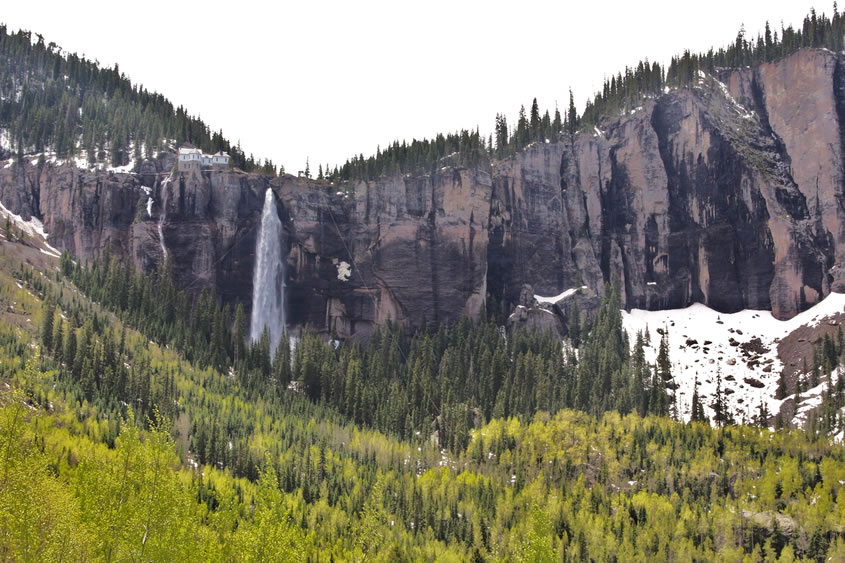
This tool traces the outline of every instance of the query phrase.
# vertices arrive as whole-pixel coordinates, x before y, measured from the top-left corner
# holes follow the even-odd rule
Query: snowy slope
[[[40,251],[45,254],[52,257],[59,258],[61,254],[58,249],[50,245],[47,241],[48,235],[44,230],[43,225],[39,219],[33,217],[28,221],[24,221],[20,215],[15,214],[10,211],[0,201],[0,216],[4,221],[7,216],[14,226],[29,236],[32,242],[40,241],[41,245]]]
[[[732,314],[721,314],[701,304],[696,304],[684,309],[657,311],[632,310],[630,313],[623,311],[623,325],[629,334],[631,346],[635,345],[637,331],[650,332],[650,345],[645,349],[648,362],[655,362],[661,338],[658,329],[666,330],[669,338],[669,354],[675,380],[679,387],[676,393],[679,416],[688,421],[695,379],[699,381],[699,391],[707,416],[712,418],[713,412],[710,407],[716,388],[717,373],[721,373],[722,390],[737,421],[751,420],[758,411],[761,401],[765,401],[772,416],[778,412],[782,401],[775,398],[779,376],[783,367],[777,356],[777,345],[780,340],[802,326],[815,326],[828,317],[845,311],[845,294],[831,293],[825,300],[810,309],[786,321],[779,321],[768,311],[747,310]],[[799,415],[806,415],[806,407],[799,410]]]
[[[564,291],[560,294],[555,296],[550,297],[546,297],[535,294],[534,299],[539,303],[545,303],[554,304],[573,295],[577,292],[582,289],[587,289],[587,286],[582,285],[582,286],[575,288],[571,288]]]

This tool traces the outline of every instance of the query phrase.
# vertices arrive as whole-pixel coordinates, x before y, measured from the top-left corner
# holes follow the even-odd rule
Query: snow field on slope
[[[650,334],[650,343],[645,349],[646,360],[653,364],[656,360],[661,338],[658,328],[668,333],[670,361],[675,382],[678,386],[676,397],[679,417],[689,421],[691,413],[691,402],[696,378],[699,384],[698,391],[707,416],[713,418],[711,405],[716,392],[717,373],[721,373],[722,391],[729,407],[737,421],[751,421],[758,411],[761,401],[765,401],[769,412],[773,417],[778,411],[783,401],[774,398],[783,366],[777,355],[777,346],[781,339],[803,325],[815,326],[828,317],[845,311],[845,294],[832,293],[820,303],[791,319],[784,321],[776,320],[769,311],[746,310],[731,314],[719,313],[701,304],[695,304],[684,309],[657,311],[634,310],[622,313],[624,327],[628,333],[632,350],[635,345],[638,330]]]
[[[578,291],[582,289],[587,289],[587,286],[583,285],[577,288],[571,288],[564,291],[556,296],[549,297],[545,297],[535,294],[534,299],[539,303],[547,303],[554,304],[561,300],[566,298],[574,294]]]
[[[31,237],[39,237],[45,248],[40,249],[42,253],[58,258],[61,256],[61,252],[47,242],[48,235],[44,230],[43,225],[39,219],[33,217],[28,221],[24,221],[21,216],[15,214],[10,211],[0,201],[0,213],[4,218],[9,217],[13,224],[27,235]]]

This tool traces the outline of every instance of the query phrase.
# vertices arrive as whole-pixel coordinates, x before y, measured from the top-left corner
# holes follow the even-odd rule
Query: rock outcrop
[[[288,321],[347,336],[366,334],[388,318],[415,326],[425,320],[452,322],[463,314],[476,315],[488,299],[509,313],[519,303],[522,287],[529,283],[539,295],[556,295],[583,282],[595,297],[611,279],[618,276],[625,306],[652,309],[683,307],[698,301],[725,313],[746,308],[771,309],[778,318],[787,318],[817,302],[833,289],[845,290],[845,203],[843,197],[845,130],[845,56],[807,48],[773,64],[702,76],[692,87],[671,90],[591,130],[530,146],[514,156],[475,170],[446,165],[429,175],[395,176],[338,186],[291,176],[275,178],[229,170],[173,175],[173,152],[141,163],[134,175],[80,170],[71,165],[37,164],[37,157],[0,165],[0,200],[11,212],[41,218],[53,244],[89,261],[106,248],[144,271],[154,270],[163,262],[162,237],[179,285],[194,290],[213,287],[224,300],[251,305],[254,251],[264,192],[273,189],[284,228],[283,247],[288,263]],[[543,307],[539,324],[566,332],[566,307]]]
[[[491,180],[489,174],[476,170],[444,168],[429,177],[393,177],[375,182],[361,182],[342,188],[316,188],[313,182],[291,177],[283,178],[277,188],[286,215],[282,220],[290,226],[289,281],[290,319],[336,330],[341,337],[369,331],[373,325],[390,319],[415,325],[423,321],[454,321],[463,314],[476,316],[486,300],[487,232]]]
[[[843,249],[842,148],[845,86],[840,85],[842,57],[823,50],[803,50],[777,63],[725,74],[721,80],[703,74],[694,87],[671,91],[593,130],[549,144],[534,144],[515,157],[497,165],[491,209],[489,289],[496,298],[515,303],[522,283],[532,283],[539,293],[548,294],[573,285],[576,274],[597,291],[615,275],[620,278],[625,306],[650,309],[677,308],[699,301],[725,313],[748,308],[771,309],[778,318],[788,318],[818,301],[834,287],[842,286],[839,271]]]
[[[591,326],[600,306],[601,300],[597,294],[586,286],[571,288],[554,297],[546,297],[535,294],[534,289],[530,284],[524,284],[521,290],[519,302],[506,321],[510,329],[534,330],[542,332],[550,331],[559,336],[571,335],[573,327],[587,327]],[[577,315],[577,319],[571,315]]]

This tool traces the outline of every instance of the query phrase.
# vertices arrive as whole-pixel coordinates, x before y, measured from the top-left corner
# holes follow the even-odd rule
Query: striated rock
[[[487,300],[505,312],[520,304],[512,323],[566,333],[571,303],[536,303],[532,295],[558,295],[580,283],[590,288],[572,297],[588,320],[606,283],[618,277],[626,308],[681,308],[698,301],[725,313],[747,308],[771,309],[777,318],[787,318],[819,301],[832,290],[845,290],[845,203],[843,199],[843,148],[845,144],[845,55],[806,48],[778,62],[702,77],[692,87],[668,92],[592,130],[530,145],[518,154],[476,170],[447,165],[422,176],[396,175],[338,186],[291,176],[273,178],[231,170],[194,172],[169,179],[176,158],[172,151],[138,164],[135,174],[110,174],[48,164],[39,169],[29,158],[14,166],[0,166],[0,200],[10,211],[43,220],[51,244],[90,261],[105,249],[148,272],[163,264],[159,224],[178,284],[193,291],[213,287],[225,301],[251,304],[254,251],[264,191],[274,190],[285,233],[281,241],[288,264],[287,296],[290,322],[345,336],[367,335],[376,324],[391,319],[414,326],[426,321],[454,322],[462,315],[476,316]]]
[[[523,284],[520,293],[519,302],[507,320],[508,327],[511,331],[518,329],[541,332],[551,331],[560,339],[565,333],[561,320],[554,309],[553,305],[547,304],[540,304],[535,298],[534,288],[529,284]]]
[[[600,306],[601,298],[590,288],[583,286],[575,292],[570,294],[555,302],[556,311],[561,317],[568,332],[571,321],[570,316],[572,312],[572,304],[576,303],[580,317],[578,321],[581,327],[587,327],[591,326]]]
[[[771,309],[778,318],[788,318],[826,295],[834,284],[843,242],[840,229],[841,156],[838,105],[841,98],[840,56],[817,50],[804,50],[780,62],[723,76],[731,88],[706,75],[692,88],[673,91],[645,103],[631,115],[605,122],[592,133],[561,138],[557,143],[534,146],[496,166],[491,212],[489,289],[497,299],[514,302],[519,285],[528,281],[545,294],[572,285],[576,272],[596,291],[615,276],[620,279],[626,306],[651,309],[682,307],[699,301],[725,313],[748,308]],[[791,151],[800,155],[801,171],[796,173]],[[791,85],[801,83],[800,92],[790,93]],[[790,131],[779,138],[778,127]],[[800,103],[813,96],[813,104]]]
[[[314,326],[334,327],[342,337],[369,331],[374,324],[391,319],[417,326],[423,319],[436,322],[457,320],[461,315],[477,316],[486,299],[487,244],[487,220],[490,203],[490,175],[484,172],[465,169],[445,168],[429,177],[394,177],[374,182],[361,182],[336,192],[299,178],[284,177],[278,192],[287,214],[286,225],[290,225],[289,286],[291,317],[295,322],[309,322]]]
[[[747,510],[742,510],[741,513],[742,518],[758,529],[762,530],[766,536],[770,536],[776,532],[790,539],[797,536],[805,540],[806,532],[796,523],[794,519],[786,515],[776,512],[771,511],[755,512]]]
[[[572,306],[576,302],[578,309],[580,326],[591,325],[600,305],[600,298],[591,290],[585,286],[575,289],[568,290],[554,298],[538,298],[530,284],[524,284],[520,293],[519,303],[508,318],[508,325],[510,329],[519,328],[542,331],[551,330],[560,337],[569,333],[571,320]]]

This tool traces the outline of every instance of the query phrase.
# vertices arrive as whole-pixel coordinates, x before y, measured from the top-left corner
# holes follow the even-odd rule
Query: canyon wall
[[[821,300],[831,290],[845,291],[845,207],[843,203],[843,147],[845,143],[845,58],[825,50],[803,50],[773,64],[702,76],[692,87],[670,90],[590,130],[531,145],[515,155],[475,170],[444,165],[432,174],[395,176],[341,185],[289,176],[274,178],[232,170],[172,174],[174,153],[143,162],[135,174],[80,170],[68,164],[37,164],[37,158],[27,158],[22,164],[0,163],[0,201],[15,214],[42,219],[51,244],[90,261],[106,247],[139,269],[151,271],[163,263],[162,236],[179,286],[195,290],[213,287],[223,299],[250,307],[255,246],[265,189],[274,190],[284,231],[281,243],[287,264],[288,322],[346,336],[367,335],[375,325],[390,319],[416,326],[423,321],[454,321],[463,314],[477,315],[486,301],[510,310],[527,283],[540,295],[554,296],[580,283],[600,294],[605,284],[618,277],[627,308],[677,308],[699,301],[725,313],[747,308],[771,309],[778,318],[787,318]]]

